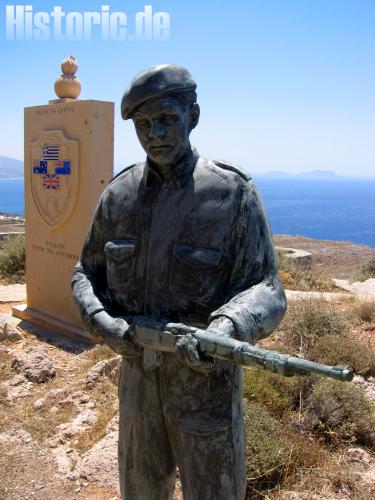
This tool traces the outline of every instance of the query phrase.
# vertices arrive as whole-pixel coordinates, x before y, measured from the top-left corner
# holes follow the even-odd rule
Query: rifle
[[[182,335],[191,334],[198,342],[198,349],[201,354],[233,362],[238,364],[260,368],[286,376],[307,376],[313,373],[342,381],[351,381],[353,377],[353,371],[343,366],[330,366],[257,347],[245,342],[221,335],[212,331],[207,331],[177,323],[171,323],[146,317],[133,317],[132,321],[134,328],[131,335],[134,342],[141,347],[158,351],[171,352],[176,352],[176,343]]]

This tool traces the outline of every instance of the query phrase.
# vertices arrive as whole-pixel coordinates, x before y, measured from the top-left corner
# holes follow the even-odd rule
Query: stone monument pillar
[[[71,291],[71,277],[73,268],[79,257],[85,236],[100,194],[113,176],[114,108],[114,103],[94,100],[77,100],[82,85],[75,76],[78,67],[74,58],[70,57],[62,62],[63,74],[55,81],[55,91],[59,98],[44,105],[25,108],[24,153],[25,181],[26,255],[26,272],[27,304],[13,308],[13,315],[42,325],[54,331],[83,339],[88,339],[73,301]]]

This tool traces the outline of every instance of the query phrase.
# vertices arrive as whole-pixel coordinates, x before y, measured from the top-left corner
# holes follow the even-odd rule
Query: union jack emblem
[[[59,176],[58,176],[55,174],[48,174],[43,176],[43,187],[47,189],[57,189],[60,187]]]
[[[59,145],[47,146],[49,145],[44,145],[42,149],[43,153],[43,159],[46,160],[59,160],[60,152],[60,147]]]

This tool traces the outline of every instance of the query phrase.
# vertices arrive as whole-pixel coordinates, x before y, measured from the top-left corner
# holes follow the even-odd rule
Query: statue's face
[[[169,165],[175,163],[187,152],[190,147],[189,137],[191,129],[196,125],[192,121],[193,112],[191,107],[171,96],[162,97],[149,100],[140,106],[134,114],[133,119],[138,138],[143,148],[151,160],[158,165]]]

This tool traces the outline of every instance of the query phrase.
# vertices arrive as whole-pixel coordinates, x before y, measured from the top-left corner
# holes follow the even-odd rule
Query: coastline
[[[362,265],[375,258],[375,247],[364,244],[354,243],[350,241],[322,239],[292,234],[285,234],[273,233],[273,241],[275,246],[291,248],[310,252],[312,255],[312,270],[319,272],[324,272],[339,279],[349,279],[354,271],[358,270]],[[22,215],[0,212],[0,233],[2,237],[12,233],[16,234],[23,233],[25,229],[25,219]]]
[[[3,223],[13,223],[11,222],[16,221],[19,223],[25,223],[25,217],[21,215],[13,213],[10,213],[0,212],[0,224]]]

